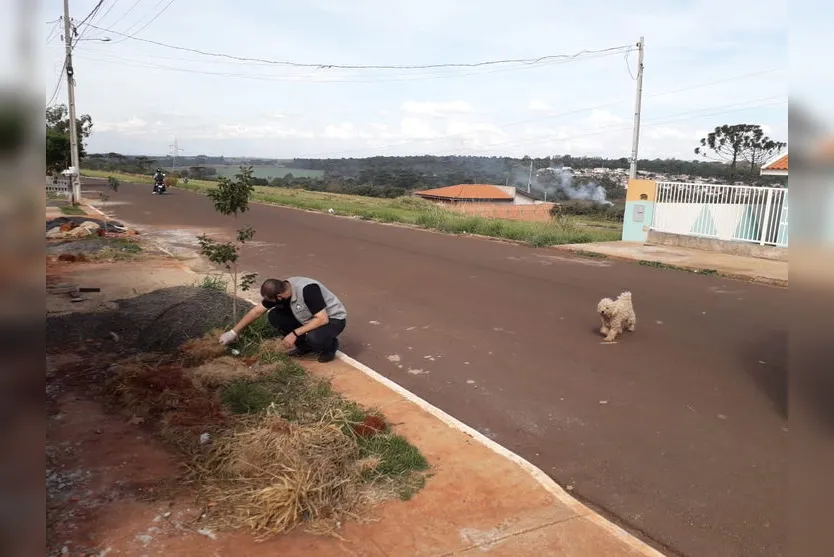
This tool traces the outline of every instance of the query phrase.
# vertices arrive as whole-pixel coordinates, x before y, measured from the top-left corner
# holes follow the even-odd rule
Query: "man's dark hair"
[[[289,285],[288,281],[277,279],[266,279],[261,286],[261,296],[270,299],[275,297],[285,292]]]

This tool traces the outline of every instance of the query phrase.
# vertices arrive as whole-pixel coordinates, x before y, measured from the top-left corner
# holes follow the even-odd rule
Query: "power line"
[[[408,77],[399,77],[384,79],[328,79],[324,81],[313,79],[311,74],[301,75],[272,76],[225,72],[219,72],[140,62],[134,59],[122,57],[99,51],[88,51],[96,55],[118,60],[129,62],[129,64],[102,58],[83,58],[88,60],[105,63],[115,63],[145,68],[213,76],[230,77],[266,81],[293,82],[301,81],[331,83],[383,83],[417,81],[487,75],[497,73],[525,70],[530,67],[524,66],[513,66],[508,68],[476,69],[466,73],[438,73],[423,75],[408,75]],[[579,59],[569,59],[549,62],[537,67],[542,68],[612,55],[618,53],[611,53],[592,55]]]
[[[147,14],[143,15],[140,15],[139,18],[126,28],[122,33],[128,36],[136,26],[140,24],[143,19]],[[147,12],[154,12],[158,7],[162,5],[165,0],[158,0],[157,3]],[[116,42],[122,42],[128,39],[124,37]],[[112,23],[109,27],[113,27]]]
[[[582,50],[572,54],[549,55],[535,58],[526,58],[491,60],[469,63],[445,63],[410,65],[355,65],[324,63],[305,63],[239,56],[223,53],[212,52],[168,44],[118,32],[110,29],[89,25],[102,31],[114,33],[129,39],[170,49],[193,53],[205,56],[240,61],[258,62],[266,64],[297,67],[329,69],[375,69],[401,69],[405,70],[447,68],[470,68],[495,65],[517,64],[532,65],[547,61],[563,59],[574,59],[587,55],[611,52],[623,52],[634,47],[631,45],[627,45],[595,50]]]
[[[130,31],[133,29],[139,24],[142,18],[141,18],[135,22],[122,33],[116,32],[116,34],[122,35],[122,38],[114,42],[114,44],[118,44],[130,39],[141,40],[134,36],[137,35],[149,26],[157,19],[172,5],[175,0],[170,0],[161,10],[141,27],[134,31]],[[153,9],[161,5],[165,0],[160,0]]]
[[[77,29],[87,23],[87,21],[94,17],[105,1],[106,0],[100,0],[82,21],[77,25],[72,26],[73,30],[77,33]],[[89,29],[89,25],[85,28],[84,28],[79,36],[77,36],[72,46],[73,49],[78,43],[82,39]]]
[[[51,106],[57,97],[63,82],[64,73],[66,70],[66,59],[65,59],[61,72],[58,78],[58,81],[52,95],[46,104],[47,107]]]
[[[139,29],[134,31],[134,35],[138,34],[145,29],[157,19],[173,4],[175,0],[170,0],[155,16]]]
[[[105,0],[100,0],[96,5],[88,14],[77,26],[78,27],[85,24],[101,7]]]
[[[99,22],[103,21],[107,16],[113,9],[113,8],[117,6],[119,2],[119,0],[114,0],[106,10],[97,18]]]
[[[125,12],[114,21],[110,23],[111,28],[121,21],[135,9],[142,0],[136,0]]]
[[[51,43],[58,35],[57,31],[60,26],[61,18],[58,18],[54,23],[47,37],[46,42],[47,45]]]

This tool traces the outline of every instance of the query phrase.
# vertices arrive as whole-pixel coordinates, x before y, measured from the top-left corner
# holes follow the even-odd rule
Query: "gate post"
[[[759,240],[760,245],[764,246],[767,238],[767,233],[770,229],[772,205],[773,188],[768,188],[766,198],[762,221],[762,227]]]
[[[652,180],[629,179],[626,195],[626,202],[623,222],[622,241],[645,243],[652,223],[657,193],[657,182]]]

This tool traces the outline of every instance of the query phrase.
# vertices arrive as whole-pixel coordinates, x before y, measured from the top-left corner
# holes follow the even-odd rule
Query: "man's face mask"
[[[269,309],[278,306],[285,306],[287,303],[287,299],[283,299],[280,296],[273,300],[263,299],[262,303],[265,308]]]

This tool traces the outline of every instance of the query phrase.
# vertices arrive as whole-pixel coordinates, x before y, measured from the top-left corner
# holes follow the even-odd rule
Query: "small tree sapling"
[[[248,291],[256,281],[257,273],[249,273],[239,276],[238,261],[242,247],[255,236],[255,231],[250,225],[237,229],[235,242],[219,242],[208,237],[204,234],[197,238],[202,254],[213,263],[223,266],[232,275],[233,292],[232,309],[233,319],[237,321],[237,290]],[[218,180],[218,186],[206,193],[213,202],[216,210],[223,215],[232,216],[237,219],[238,214],[246,212],[249,208],[248,203],[254,191],[254,187],[252,183],[253,171],[252,167],[240,166],[240,172],[236,174],[233,180],[223,177]]]

